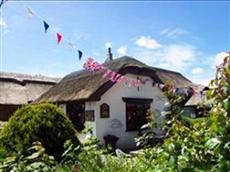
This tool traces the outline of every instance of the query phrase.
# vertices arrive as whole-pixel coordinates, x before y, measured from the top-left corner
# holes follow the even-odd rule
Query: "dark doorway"
[[[67,103],[66,107],[67,109],[67,113],[70,119],[74,125],[75,127],[78,131],[82,131],[85,127],[84,125],[85,121],[85,114],[84,116],[85,108],[85,104],[83,103]]]
[[[5,104],[7,105],[0,104],[0,121],[8,121],[8,120],[14,113],[17,109],[21,107],[21,105],[11,105]]]

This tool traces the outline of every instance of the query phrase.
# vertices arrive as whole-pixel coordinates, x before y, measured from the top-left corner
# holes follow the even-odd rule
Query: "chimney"
[[[113,56],[111,50],[111,46],[110,48],[109,46],[108,51],[106,62],[113,60]]]

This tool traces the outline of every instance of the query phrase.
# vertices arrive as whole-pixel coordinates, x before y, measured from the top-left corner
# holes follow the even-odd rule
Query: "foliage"
[[[30,146],[33,142],[40,141],[44,147],[47,154],[52,155],[58,160],[59,160],[64,150],[63,145],[66,140],[71,139],[74,144],[80,144],[77,138],[75,135],[76,133],[70,121],[60,108],[54,105],[46,103],[43,103],[35,105],[28,105],[16,111],[15,113],[1,131],[0,136],[0,141],[1,146],[9,152],[20,152],[24,150]]]
[[[172,81],[167,81],[164,88],[165,95],[167,96],[169,104],[170,104],[165,112],[164,112],[166,124],[165,122],[164,130],[166,131],[166,137],[168,137],[173,134],[170,132],[172,131],[172,127],[173,123],[176,123],[180,121],[183,111],[182,112],[181,105],[182,105],[184,101],[184,97],[181,96],[174,93],[174,86]]]
[[[193,125],[207,121],[207,120],[209,117],[208,116],[206,117],[193,118],[183,115],[181,115],[181,122],[186,126]]]
[[[215,80],[212,80],[210,84],[211,89],[210,90],[208,94],[209,98],[212,99],[213,105],[213,106],[210,113],[212,122],[211,127],[211,131],[214,137],[209,140],[215,140],[216,145],[217,147],[215,153],[218,159],[218,163],[216,167],[214,167],[218,169],[221,171],[230,171],[230,56],[229,56],[224,59],[224,61],[221,65],[217,67],[217,71]]]
[[[189,125],[184,125],[185,123],[181,120],[180,111],[180,106],[177,106],[179,98],[173,95],[171,90],[169,90],[168,95],[169,100],[172,105],[169,114],[169,120],[168,124],[169,137],[167,138],[162,146],[152,150],[153,152],[158,152],[157,156],[154,160],[157,170],[164,171],[205,171],[209,170],[214,171],[230,171],[230,134],[229,102],[230,88],[230,57],[226,57],[223,64],[218,68],[217,72],[216,79],[211,82],[211,89],[209,95],[213,102],[211,110],[209,114],[210,117],[205,120]]]
[[[146,164],[150,163],[149,159],[147,159],[143,156],[146,154],[141,154],[140,157],[134,156],[133,157],[129,155],[124,153],[120,155],[116,156],[113,154],[108,154],[108,150],[100,149],[98,146],[98,142],[95,138],[91,137],[82,147],[74,147],[69,140],[66,144],[66,150],[64,154],[63,155],[63,159],[62,166],[58,168],[64,171],[65,169],[69,169],[69,170],[74,167],[78,169],[82,172],[105,172],[109,171],[114,172],[116,171],[121,172],[125,171],[128,172],[136,172],[145,171],[149,168]]]
[[[167,96],[170,103],[170,107],[168,109],[166,113],[165,111],[167,121],[165,125],[166,135],[166,139],[164,140],[164,144],[153,149],[151,151],[153,155],[156,154],[156,156],[153,162],[154,166],[154,170],[159,171],[194,171],[203,169],[208,168],[207,162],[212,162],[213,156],[206,152],[205,151],[205,144],[209,137],[209,133],[207,132],[208,126],[202,121],[194,124],[189,122],[182,118],[183,110],[182,112],[181,104],[184,100],[184,98],[178,95],[174,94],[174,88],[171,82],[167,82],[165,88],[165,93]]]
[[[157,154],[152,162],[154,171],[205,171],[209,170],[214,171],[230,171],[230,121],[229,117],[230,113],[229,107],[230,91],[230,61],[230,57],[226,57],[224,62],[218,69],[216,79],[211,82],[212,89],[210,91],[209,96],[213,102],[211,113],[205,116],[212,116],[195,123],[189,122],[182,118],[180,105],[183,100],[180,96],[174,94],[173,90],[173,86],[171,82],[166,83],[165,91],[171,105],[166,115],[167,123],[166,122],[167,136],[163,145],[151,149],[151,155]]]
[[[152,147],[156,145],[161,140],[157,140],[155,136],[156,136],[156,132],[155,134],[154,130],[157,126],[156,120],[155,117],[156,117],[154,112],[148,111],[147,114],[147,124],[144,125],[140,128],[138,132],[138,136],[135,139],[136,144],[139,148],[143,148]]]
[[[16,172],[42,172],[40,171],[46,172],[50,172],[55,171],[55,167],[57,163],[52,156],[47,155],[45,152],[45,150],[42,146],[40,142],[35,142],[31,147],[22,153],[23,152],[20,152],[14,156],[12,156],[8,157],[1,161],[0,162],[0,170],[3,172],[9,172],[7,171]]]

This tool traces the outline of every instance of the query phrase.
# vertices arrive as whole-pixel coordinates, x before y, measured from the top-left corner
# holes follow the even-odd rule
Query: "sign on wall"
[[[95,121],[95,115],[94,110],[86,110],[85,113],[85,120],[88,121]]]
[[[111,128],[122,128],[123,126],[122,122],[118,119],[114,118],[116,119],[112,119],[111,122]]]

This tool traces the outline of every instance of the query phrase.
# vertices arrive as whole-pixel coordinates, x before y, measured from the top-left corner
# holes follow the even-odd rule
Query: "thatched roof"
[[[102,94],[108,90],[113,84],[113,83],[106,78],[102,78],[103,72],[97,72],[93,74],[84,70],[73,72],[66,76],[58,83],[41,96],[36,102],[42,101],[55,102],[81,101],[90,100],[98,100]],[[117,72],[122,73],[120,74],[131,73],[140,74],[150,76],[153,80],[155,82],[165,83],[169,79],[174,81],[174,84],[178,87],[184,87],[193,84],[189,80],[179,73],[177,72],[156,68],[147,65],[135,59],[130,57],[124,56],[125,57],[118,58],[105,63],[103,64],[110,69]]]
[[[55,84],[57,82],[61,79],[57,78],[47,77],[40,75],[31,75],[14,73],[0,72],[0,104],[19,105],[25,104],[29,102],[29,101],[33,101]]]
[[[151,68],[154,70],[156,70],[156,72],[158,76],[161,80],[164,83],[168,81],[168,80],[172,80],[174,84],[177,88],[186,87],[192,85],[193,85],[192,82],[182,75],[181,73],[173,71],[163,69],[154,67]]]
[[[208,87],[207,87],[200,85],[193,85],[193,88],[195,92],[192,96],[185,104],[185,106],[196,106],[200,104],[200,103],[204,103],[207,104],[208,102],[207,98],[206,97],[206,92],[203,90],[208,90]]]

